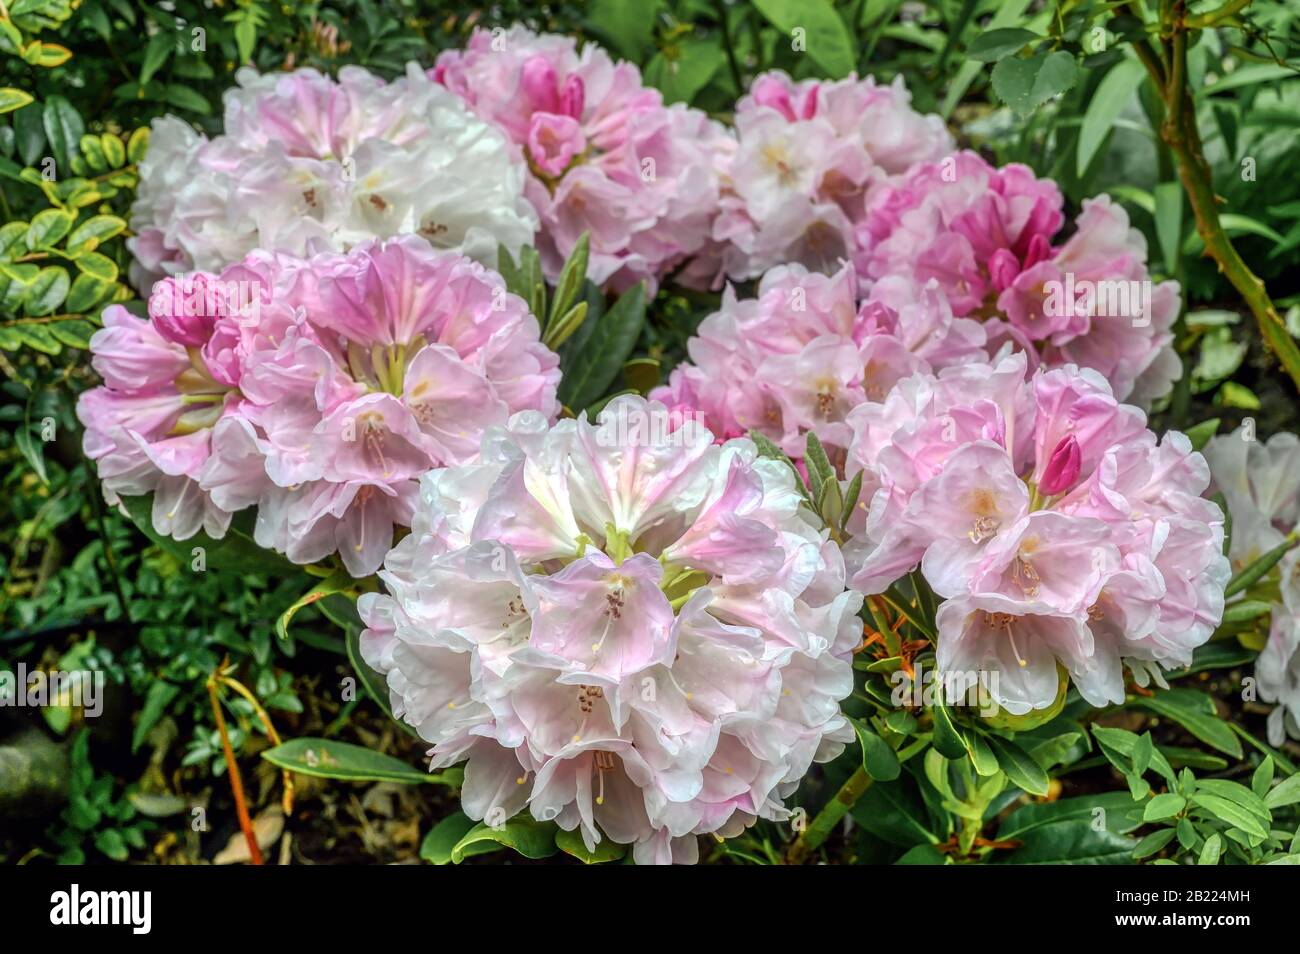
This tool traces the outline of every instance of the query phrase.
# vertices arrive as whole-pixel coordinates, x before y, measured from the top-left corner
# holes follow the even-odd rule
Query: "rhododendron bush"
[[[0,348],[12,434],[0,439],[12,495],[0,696],[27,699],[28,672],[81,674],[14,733],[21,766],[51,760],[64,774],[0,769],[0,804],[26,814],[65,797],[70,807],[31,844],[0,832],[0,856],[127,859],[148,845],[161,861],[329,861],[320,845],[356,840],[369,860],[456,863],[479,858],[656,864],[1297,863],[1300,743],[1300,439],[1296,439],[1300,312],[1286,267],[1298,264],[1296,219],[1295,180],[1265,118],[1294,114],[1300,80],[1255,68],[1289,47],[1275,2],[1117,13],[1107,4],[866,5],[819,0],[626,5],[602,0],[582,15],[518,4],[431,19],[413,4],[391,19],[367,2],[293,8],[111,5],[1,4],[0,142]],[[97,706],[82,690],[107,677],[129,717],[117,775],[97,776],[88,748]],[[137,27],[146,38],[111,83],[76,43]],[[183,841],[171,832],[198,786],[223,828]]]

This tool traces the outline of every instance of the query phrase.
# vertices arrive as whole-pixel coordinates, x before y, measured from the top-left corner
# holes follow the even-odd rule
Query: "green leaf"
[[[556,840],[556,826],[552,823],[540,823],[525,813],[511,818],[502,825],[495,827],[480,823],[464,835],[454,847],[451,854],[451,862],[459,864],[467,855],[481,853],[475,846],[481,847],[487,844],[494,843],[511,848],[527,858],[538,859],[551,856],[557,851]]]
[[[70,170],[70,161],[79,146],[80,140],[85,131],[84,123],[79,113],[66,98],[57,93],[47,98],[44,104],[42,118],[44,132],[57,164],[57,168],[62,172]]]
[[[69,231],[75,219],[75,215],[60,209],[46,209],[35,216],[28,227],[25,240],[28,248],[34,250],[50,248],[58,244]]]
[[[1186,429],[1184,433],[1192,444],[1193,450],[1200,451],[1217,432],[1221,422],[1221,418],[1212,418]]]
[[[419,852],[421,859],[437,865],[445,865],[451,863],[453,850],[463,837],[475,826],[476,822],[458,810],[439,821],[426,835],[422,841]]]
[[[1141,64],[1133,59],[1124,59],[1115,64],[1102,79],[1089,103],[1081,125],[1077,142],[1077,172],[1080,177],[1084,176],[1090,163],[1110,132],[1125,106],[1131,101],[1146,74]]]
[[[655,53],[645,67],[645,81],[660,90],[666,103],[692,103],[697,94],[707,85],[725,61],[723,51],[717,39],[702,37],[688,37]]]
[[[1162,850],[1172,841],[1177,831],[1173,828],[1163,828],[1144,837],[1132,850],[1132,857],[1136,859],[1143,859],[1155,854]]]
[[[281,769],[317,777],[349,781],[384,781],[405,784],[450,784],[454,776],[449,773],[433,773],[422,771],[392,757],[361,746],[320,738],[302,737],[287,741],[261,753],[262,758]]]
[[[65,302],[65,309],[71,313],[87,313],[101,300],[112,286],[112,282],[107,282],[96,276],[81,271],[73,281]],[[77,345],[83,348],[87,345]]]
[[[243,16],[235,27],[234,32],[240,63],[249,63],[256,44],[257,32],[257,25],[251,16]]]
[[[163,99],[171,105],[203,115],[211,114],[211,107],[207,99],[197,91],[189,86],[178,84],[169,84],[164,90]]]
[[[597,35],[607,46],[611,47],[625,59],[636,63],[644,62],[653,42],[653,30],[660,7],[659,0],[643,0],[633,3],[622,0],[589,0],[587,7],[588,13],[584,24],[589,31]]]
[[[1096,830],[1088,820],[1069,818],[1036,826],[1017,835],[1022,844],[1020,848],[1007,852],[996,852],[990,859],[992,863],[1033,865],[1048,864],[1091,865],[1128,864],[1135,842],[1129,837],[1107,830]]]
[[[1000,766],[1013,784],[1032,795],[1044,796],[1048,794],[1049,780],[1047,774],[1037,762],[1017,744],[996,736],[989,736],[988,740],[998,759]]]
[[[1222,839],[1218,833],[1212,835],[1207,839],[1200,852],[1197,863],[1199,865],[1217,865],[1222,851]]]
[[[24,305],[27,314],[33,316],[41,316],[54,313],[66,298],[71,284],[67,270],[61,266],[49,266],[41,268],[27,293]]]
[[[1000,60],[993,69],[992,82],[995,93],[1019,115],[1026,115],[1053,97],[1071,88],[1077,80],[1077,69],[1074,56],[1067,52],[1059,50],[1051,53],[1037,53],[1027,58],[1011,57]]]
[[[546,325],[547,333],[572,308],[582,289],[586,278],[589,257],[590,233],[583,231],[561,272],[551,305],[549,319]],[[538,315],[539,320],[544,316]]]
[[[1224,597],[1229,597],[1249,588],[1261,579],[1292,549],[1300,542],[1300,536],[1285,541],[1258,558],[1233,576],[1225,589]]]
[[[1246,599],[1231,604],[1223,611],[1222,624],[1243,623],[1248,622],[1270,614],[1272,610],[1272,604],[1265,600],[1255,600]]]
[[[280,615],[275,625],[277,635],[282,639],[288,638],[288,626],[299,610],[345,589],[353,583],[353,579],[346,569],[340,567],[333,574],[317,583],[301,596]]]
[[[138,163],[144,158],[148,148],[150,133],[149,126],[136,128],[130,136],[127,143],[127,156],[131,163]]]
[[[589,304],[585,301],[580,301],[571,308],[568,312],[549,327],[543,339],[543,343],[552,350],[558,350],[579,328],[586,318]]]
[[[933,724],[932,746],[944,757],[952,760],[965,759],[968,753],[965,741],[953,721],[944,696],[942,685],[936,694],[931,709]]]
[[[105,283],[111,283],[117,280],[118,274],[118,269],[116,264],[106,256],[100,253],[86,250],[75,257],[74,262],[81,273],[91,276]]]
[[[1019,51],[1029,44],[1044,39],[1041,35],[1019,28],[1002,28],[983,31],[971,42],[966,51],[969,58],[985,63],[997,61]]]
[[[144,704],[132,733],[131,750],[134,754],[143,743],[148,733],[166,712],[168,707],[180,693],[180,687],[159,678],[151,683],[147,692]]]
[[[1219,795],[1202,792],[1198,790],[1190,798],[1191,803],[1209,814],[1249,835],[1262,839],[1267,837],[1268,830],[1265,824],[1255,815],[1237,803]]]
[[[626,845],[616,843],[605,837],[597,844],[594,851],[588,851],[580,833],[577,829],[570,831],[560,829],[555,832],[555,844],[564,852],[588,864],[597,864],[618,861],[625,857],[627,850]]]
[[[1001,823],[997,835],[998,840],[1018,838],[1031,829],[1063,820],[1082,820],[1118,834],[1127,834],[1142,825],[1142,805],[1133,801],[1128,792],[1120,791],[1058,800],[1054,802],[1026,804],[1017,808]]]
[[[33,102],[33,96],[21,90],[11,87],[0,87],[0,114],[4,114],[21,108]]]
[[[169,58],[175,47],[175,40],[172,34],[166,31],[161,31],[151,37],[146,45],[139,78],[141,87],[148,83]]]
[[[96,833],[94,840],[95,845],[98,850],[113,861],[121,862],[126,861],[129,856],[129,851],[120,832],[114,829],[105,829]]]
[[[1144,821],[1149,822],[1161,821],[1175,817],[1186,808],[1187,800],[1180,795],[1172,793],[1157,794],[1146,804],[1143,815]]]
[[[1177,181],[1158,183],[1153,190],[1155,205],[1155,224],[1158,241],[1162,251],[1166,274],[1173,274],[1177,267],[1181,240],[1184,204],[1184,195],[1182,185]]]
[[[1300,774],[1296,774],[1287,778],[1282,782],[1263,796],[1263,802],[1268,809],[1273,810],[1295,804],[1300,802]]]
[[[121,139],[113,133],[105,133],[100,136],[100,142],[102,149],[102,153],[111,169],[117,169],[125,165],[126,159],[125,147]]]
[[[777,42],[786,43],[793,49],[802,41],[804,51],[832,79],[842,78],[852,71],[855,65],[854,47],[844,23],[829,0],[753,0],[753,4],[766,19],[785,35]]]
[[[78,225],[71,233],[66,244],[67,252],[74,255],[82,249],[93,250],[101,243],[123,232],[127,226],[126,221],[118,216],[109,214],[102,214],[89,217]]]
[[[969,753],[971,761],[978,775],[982,777],[991,777],[1001,770],[997,758],[985,737],[980,732],[969,732],[965,738],[969,745]]]
[[[635,346],[644,324],[646,304],[644,284],[638,283],[623,294],[611,308],[594,323],[594,327],[574,361],[571,370],[563,376],[560,386],[560,399],[564,405],[577,411],[597,401],[614,381]]]
[[[863,769],[873,778],[879,781],[891,781],[899,777],[902,768],[893,749],[860,719],[850,719],[861,747]]]

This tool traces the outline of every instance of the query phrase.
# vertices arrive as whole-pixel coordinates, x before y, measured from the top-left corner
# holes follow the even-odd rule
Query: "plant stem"
[[[872,783],[872,779],[860,765],[795,841],[787,853],[787,864],[804,864],[813,851],[823,844],[835,827]]]
[[[1138,40],[1133,46],[1164,100],[1166,116],[1158,131],[1174,156],[1197,223],[1197,232],[1222,273],[1240,294],[1254,316],[1267,347],[1279,361],[1296,386],[1300,389],[1300,348],[1290,334],[1261,280],[1244,261],[1225,232],[1219,217],[1219,199],[1214,191],[1211,171],[1205,159],[1196,121],[1194,103],[1187,89],[1187,31],[1204,21],[1215,22],[1220,17],[1237,13],[1250,3],[1233,0],[1211,16],[1187,19],[1185,0],[1176,0],[1168,9],[1168,19],[1161,24],[1164,57],[1169,69],[1164,68],[1147,42]]]
[[[227,767],[238,818],[250,855],[250,862],[254,865],[263,865],[262,855],[254,833],[246,802],[241,776],[229,738],[218,692],[218,680],[225,667],[225,662],[207,681],[208,693],[222,743],[224,757]]]

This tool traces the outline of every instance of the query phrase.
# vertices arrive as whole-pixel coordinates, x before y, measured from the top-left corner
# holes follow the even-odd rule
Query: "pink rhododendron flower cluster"
[[[1126,211],[1105,196],[1086,201],[1069,237],[1057,246],[1052,243],[1064,222],[1062,194],[1053,182],[1036,178],[1025,165],[991,166],[976,154],[967,150],[874,185],[866,197],[867,213],[857,226],[854,260],[865,283],[901,273],[938,281],[956,314],[985,320],[993,347],[1010,340],[1049,367],[1072,363],[1090,367],[1105,375],[1117,396],[1145,404],[1168,393],[1182,369],[1172,345],[1172,326],[1180,308],[1177,282],[1153,283],[1147,269],[1147,245],[1141,233],[1130,226]]]
[[[142,291],[162,275],[193,270],[218,271],[256,249],[305,255],[328,250],[341,251],[369,238],[417,232],[437,247],[457,250],[487,264],[495,264],[499,243],[515,252],[533,239],[537,215],[523,195],[525,170],[502,136],[411,63],[405,75],[391,84],[359,67],[343,66],[337,80],[305,68],[288,73],[260,75],[248,68],[237,73],[239,85],[225,93],[224,133],[210,140],[174,116],[155,121],[130,224],[136,235],[128,244],[137,259],[132,278]]]
[[[360,644],[367,663],[386,675],[394,711],[431,743],[434,768],[468,759],[462,798],[466,814],[496,826],[522,810],[580,833],[589,850],[604,838],[633,845],[638,862],[694,861],[697,834],[736,835],[757,818],[784,819],[791,814],[783,804],[813,762],[834,757],[854,735],[838,704],[852,690],[851,652],[861,642],[860,595],[846,591],[840,551],[801,506],[793,474],[783,462],[759,458],[747,439],[720,444],[694,420],[669,430],[665,406],[635,397],[619,397],[591,424],[585,415],[550,426],[541,414],[525,412],[487,431],[477,463],[433,471],[423,478],[411,533],[391,551],[380,574],[388,594],[364,594],[358,606],[367,628]]]
[[[688,344],[690,362],[674,368],[668,383],[651,395],[684,414],[697,414],[721,440],[755,431],[764,434],[793,457],[803,457],[807,432],[814,432],[824,444],[845,449],[852,435],[845,421],[850,410],[867,400],[882,401],[897,381],[913,373],[986,358],[984,329],[974,320],[955,318],[936,282],[921,285],[900,276],[879,281],[860,308],[856,300],[858,281],[852,265],[827,277],[795,264],[772,269],[764,276],[754,299],[739,299],[728,286],[719,311],[706,317]]]
[[[665,105],[659,91],[644,85],[636,65],[613,61],[603,49],[588,42],[579,53],[573,37],[534,33],[519,25],[508,31],[477,29],[463,50],[443,51],[431,75],[465,100],[478,115],[501,128],[528,165],[527,196],[541,216],[537,245],[547,276],[554,280],[584,231],[590,235],[589,278],[618,292],[644,279],[652,294],[660,278],[700,249],[708,239],[718,202],[718,163],[734,145],[728,133],[704,113],[681,104]]]
[[[1071,366],[1039,371],[1025,381],[1025,355],[1015,354],[990,367],[972,364],[905,378],[883,402],[865,402],[848,415],[854,434],[848,472],[864,471],[861,509],[850,528],[858,534],[848,553],[854,589],[877,594],[917,566],[939,598],[937,664],[943,672],[997,673],[989,688],[998,704],[1014,716],[1049,708],[1059,695],[1058,664],[1092,705],[1123,702],[1125,661],[1143,683],[1191,662],[1193,649],[1207,641],[1221,618],[1230,565],[1223,555],[1223,514],[1202,495],[1209,482],[1209,467],[1183,434],[1171,432],[1158,442],[1138,408],[1118,403],[1102,375]]]
[[[105,384],[82,395],[77,412],[86,429],[85,450],[97,463],[107,499],[153,493],[153,528],[182,541],[203,529],[214,538],[224,536],[234,512],[256,505],[255,541],[300,563],[315,562],[337,551],[353,576],[374,573],[392,543],[394,526],[408,526],[419,476],[433,467],[460,463],[476,454],[482,431],[524,408],[555,416],[559,359],[539,342],[539,325],[522,300],[507,293],[500,277],[459,254],[434,250],[422,237],[366,241],[347,253],[322,253],[309,259],[258,252],[219,273],[172,277],[157,284],[149,302],[150,319],[139,319],[120,306],[111,306],[91,342],[92,362]]]
[[[1240,572],[1291,538],[1300,523],[1300,438],[1288,432],[1276,433],[1265,442],[1257,440],[1252,425],[1210,439],[1204,451],[1213,479],[1212,488],[1223,494],[1232,523],[1229,555],[1235,572]],[[1281,747],[1287,735],[1300,740],[1300,580],[1297,576],[1298,551],[1290,550],[1279,564],[1281,602],[1273,605],[1270,633],[1255,666],[1260,699],[1276,704],[1267,722],[1270,743]]]
[[[797,263],[828,273],[853,254],[855,232],[867,214],[864,198],[870,185],[950,153],[955,145],[940,116],[916,113],[900,76],[888,87],[854,76],[832,82],[816,80],[794,81],[781,70],[758,75],[735,109],[736,150],[728,163],[719,217],[713,227],[715,271],[736,281],[756,277],[778,265]]]

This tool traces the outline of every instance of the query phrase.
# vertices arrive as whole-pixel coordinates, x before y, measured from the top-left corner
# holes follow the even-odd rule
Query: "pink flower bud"
[[[1038,486],[1039,492],[1046,497],[1055,496],[1071,488],[1078,479],[1081,468],[1081,456],[1079,444],[1074,435],[1068,435],[1057,444],[1050,457]]]
[[[149,298],[148,310],[157,331],[166,340],[188,347],[202,346],[211,335],[215,319],[221,312],[219,289],[205,274],[168,278],[155,283]]]
[[[752,93],[753,99],[757,104],[774,109],[789,121],[794,122],[796,118],[788,90],[780,80],[770,75],[764,75],[754,82]]]
[[[547,58],[541,55],[536,55],[527,60],[522,67],[521,84],[525,95],[534,111],[549,112],[553,113],[558,111],[557,76],[554,66]]]
[[[568,77],[565,82],[561,100],[561,113],[580,121],[585,104],[585,88],[582,78],[575,74]]]

